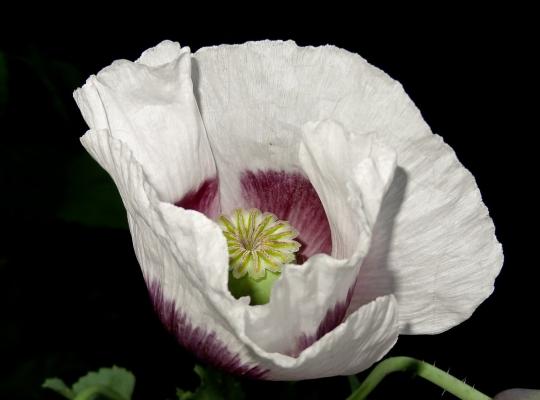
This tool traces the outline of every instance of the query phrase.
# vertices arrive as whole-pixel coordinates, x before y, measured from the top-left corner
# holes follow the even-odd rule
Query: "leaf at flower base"
[[[133,393],[135,382],[135,378],[133,374],[126,369],[115,366],[111,368],[102,368],[95,372],[91,372],[79,379],[73,386],[73,392],[77,395],[83,391],[93,387],[103,387],[111,390],[118,394],[122,399],[129,400],[131,399]]]
[[[191,400],[193,399],[195,394],[194,393],[190,391],[186,391],[182,389],[178,388],[176,389],[176,393],[178,400]]]
[[[86,226],[127,229],[126,213],[119,194],[112,180],[107,174],[91,157],[81,152],[71,160],[68,166],[68,173],[64,198],[57,212],[59,217],[67,221],[79,223]]]
[[[66,398],[72,400],[75,396],[74,392],[59,378],[50,378],[45,380],[45,381],[42,385],[43,388],[47,388],[52,390],[56,392]]]
[[[185,391],[181,389],[177,389],[177,394],[178,400],[244,400],[245,396],[240,383],[232,377],[223,373],[196,365],[194,369],[195,373],[199,376],[201,382],[195,392]]]

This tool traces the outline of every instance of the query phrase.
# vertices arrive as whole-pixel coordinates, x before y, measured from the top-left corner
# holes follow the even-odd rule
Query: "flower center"
[[[257,209],[244,210],[236,208],[230,216],[220,215],[218,222],[222,229],[227,241],[229,256],[229,269],[233,277],[229,276],[229,289],[235,297],[250,296],[253,304],[263,304],[268,302],[272,284],[279,276],[283,265],[295,261],[295,253],[300,249],[300,243],[294,240],[298,235],[297,231],[286,221],[281,221],[273,214],[267,212],[263,213]]]

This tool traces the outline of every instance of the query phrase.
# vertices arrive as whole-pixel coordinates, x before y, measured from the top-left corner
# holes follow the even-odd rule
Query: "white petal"
[[[349,132],[361,135],[373,133],[397,152],[398,170],[388,193],[374,234],[373,247],[362,269],[352,313],[358,305],[384,294],[395,293],[400,307],[401,326],[404,333],[435,333],[449,328],[469,317],[474,310],[492,291],[495,278],[499,272],[503,261],[501,246],[495,238],[493,224],[482,201],[473,177],[457,160],[453,151],[433,134],[400,84],[359,56],[331,46],[299,48],[292,42],[276,42],[264,41],[232,46],[221,46],[201,49],[194,55],[197,72],[194,83],[201,111],[220,171],[220,178],[227,183],[222,200],[226,209],[243,202],[238,178],[244,170],[281,169],[295,171],[299,168],[297,154],[301,138],[301,128],[307,121],[331,119],[338,121]]]
[[[255,342],[268,351],[294,352],[301,336],[315,334],[329,312],[347,299],[347,295],[354,284],[362,256],[367,252],[370,238],[369,225],[373,223],[386,185],[376,188],[366,177],[378,178],[378,174],[386,172],[390,179],[394,161],[389,162],[388,171],[380,171],[368,160],[362,165],[362,151],[369,152],[355,143],[346,143],[345,139],[336,146],[336,151],[322,168],[324,173],[318,173],[318,160],[310,160],[315,166],[308,172],[309,167],[298,156],[304,123],[318,116],[317,107],[322,97],[312,90],[330,87],[331,81],[320,81],[313,71],[318,72],[321,67],[321,52],[317,49],[308,49],[300,54],[293,43],[265,43],[204,49],[197,53],[194,65],[199,72],[194,80],[197,95],[220,175],[222,208],[228,210],[244,204],[240,181],[244,171],[272,170],[301,171],[307,174],[321,196],[320,190],[326,187],[326,211],[333,214],[333,254],[343,260],[317,255],[300,267],[287,267],[282,277],[274,287],[269,307],[254,308],[250,315],[247,333]],[[362,196],[353,196],[354,205],[346,204],[351,196],[346,177],[333,185],[324,181],[327,168],[332,168],[332,176],[340,178],[355,173]],[[351,161],[346,167],[339,165],[343,156],[352,146]],[[271,335],[272,328],[280,323],[288,328],[280,335]],[[328,70],[348,67],[337,59],[337,65],[328,66]],[[373,190],[373,199],[369,199],[369,190]],[[373,169],[370,175],[361,170]],[[352,164],[356,155],[358,165]]]
[[[259,378],[267,376],[269,372],[255,363],[246,346],[233,334],[229,324],[214,305],[216,297],[221,300],[224,292],[228,292],[226,287],[227,269],[227,251],[225,241],[218,226],[200,213],[160,202],[153,186],[146,178],[145,172],[128,147],[105,130],[87,132],[80,140],[89,152],[111,176],[117,185],[127,210],[135,251],[155,306],[164,323],[177,337],[184,346],[206,361],[234,373]],[[174,231],[175,237],[171,239],[170,232],[166,226],[161,208],[174,210],[180,223]],[[208,283],[206,275],[213,277]],[[235,302],[229,294],[230,302]],[[207,258],[212,261],[205,264]]]
[[[309,72],[304,82],[299,82],[304,71],[287,56],[296,55],[296,46],[291,43],[262,42],[236,46],[221,46],[201,49],[194,54],[194,67],[198,72],[193,78],[196,95],[217,163],[220,181],[224,183],[220,188],[222,209],[227,212],[246,203],[242,195],[240,179],[244,171],[271,170],[298,171],[298,148],[301,136],[301,128],[306,121],[320,119],[301,102],[304,88],[309,96],[313,94],[303,84],[313,85]],[[306,58],[305,63],[318,62]]]
[[[226,287],[227,267],[227,251],[225,241],[217,225],[200,213],[180,208],[160,201],[151,184],[146,180],[144,171],[125,144],[114,138],[106,131],[89,131],[82,139],[83,144],[92,155],[112,176],[119,189],[127,209],[136,253],[158,311],[164,322],[186,347],[202,358],[234,373],[269,379],[303,379],[354,373],[366,368],[379,359],[393,346],[397,337],[397,306],[393,296],[382,297],[359,309],[342,324],[296,357],[264,350],[246,334],[249,310],[256,309],[232,298]],[[277,334],[282,326],[274,326],[273,332]]]
[[[258,364],[269,370],[268,379],[277,380],[289,380],[312,379],[330,376],[355,374],[368,368],[381,359],[394,345],[398,336],[397,304],[392,296],[386,296],[376,300],[358,310],[353,314],[342,324],[300,354],[299,358],[293,358],[277,354],[271,354],[257,353],[255,358]]]
[[[283,268],[281,277],[273,287],[269,304],[257,307],[249,307],[246,333],[253,341],[266,350],[290,354],[296,354],[341,323],[356,280],[362,259],[367,253],[370,244],[372,224],[376,216],[381,199],[392,176],[395,160],[391,151],[372,142],[373,136],[359,136],[355,138],[345,133],[340,126],[330,121],[306,125],[301,145],[299,158],[305,173],[314,185],[322,201],[331,225],[334,257],[321,254],[313,256],[302,265],[288,265]],[[274,330],[277,325],[282,327],[278,335]]]
[[[136,63],[123,60],[117,61],[94,76],[90,77],[84,86],[75,92],[74,96],[88,125],[93,129],[108,129],[114,137],[118,138],[129,145],[136,157],[145,167],[149,179],[155,187],[161,199],[172,202],[180,200],[185,194],[201,185],[203,181],[216,175],[215,166],[209,145],[195,99],[191,79],[191,57],[189,48],[182,48],[177,44],[170,42],[163,42],[155,48],[146,51]]]
[[[397,304],[393,296],[382,297],[360,308],[345,321],[295,357],[270,350],[265,345],[274,338],[289,333],[291,325],[295,326],[292,315],[309,317],[310,308],[302,305],[291,308],[291,303],[286,303],[287,310],[279,309],[280,318],[266,321],[267,325],[253,326],[253,311],[264,309],[275,310],[279,300],[279,293],[273,294],[269,305],[253,307],[244,302],[232,299],[223,283],[224,279],[214,275],[221,275],[223,257],[218,254],[224,250],[211,229],[204,229],[202,220],[195,222],[195,218],[205,218],[200,214],[195,214],[191,223],[178,215],[189,212],[162,203],[160,209],[169,225],[171,241],[178,246],[176,256],[182,266],[207,276],[207,280],[200,275],[202,289],[190,299],[183,290],[177,287],[186,285],[186,281],[177,278],[184,272],[179,268],[172,268],[162,272],[160,283],[166,287],[167,298],[182,310],[189,309],[191,320],[213,333],[229,352],[237,355],[242,363],[240,368],[233,364],[238,369],[262,374],[265,379],[278,380],[295,380],[356,373],[369,367],[384,356],[396,342],[399,330],[397,310]],[[141,242],[139,247],[146,249],[156,247],[152,242]],[[154,262],[167,261],[162,255],[158,254]],[[298,282],[288,279],[291,284],[309,284],[309,282]],[[197,279],[189,283],[197,288]],[[190,231],[190,224],[200,224]],[[177,235],[185,229],[185,237]],[[303,286],[295,286],[296,290],[301,291]],[[174,248],[170,242],[165,248]],[[215,246],[207,245],[215,240]],[[319,265],[321,271],[326,265]],[[188,239],[187,244],[181,239]]]
[[[262,377],[273,380],[294,380],[355,373],[367,368],[384,356],[396,342],[398,333],[397,304],[393,296],[382,297],[360,308],[344,322],[295,357],[268,349],[268,343],[274,339],[290,332],[290,325],[296,326],[292,316],[302,315],[304,319],[309,317],[310,307],[286,304],[287,309],[278,309],[280,318],[266,321],[267,325],[255,326],[254,317],[262,321],[259,311],[266,309],[272,311],[279,303],[279,290],[273,293],[270,304],[253,307],[232,298],[223,284],[226,258],[218,253],[225,252],[224,245],[219,243],[220,238],[201,214],[195,213],[190,223],[185,214],[190,212],[162,203],[159,207],[168,226],[170,242],[165,248],[178,250],[174,254],[180,262],[174,267],[162,272],[160,282],[165,287],[166,297],[182,310],[186,308],[195,312],[190,319],[214,333],[221,343],[225,343],[227,351],[238,355],[243,364],[260,371],[267,371]],[[195,295],[196,301],[192,302],[181,287],[187,283],[178,277],[184,273],[194,273],[198,277],[189,283],[195,287],[200,284],[203,289]],[[305,285],[310,282],[294,282],[294,274],[284,272],[289,279],[279,281],[275,286],[289,284]],[[146,249],[156,247],[154,243],[142,241],[138,247]],[[166,259],[159,253],[154,262]],[[318,265],[318,270],[324,271],[325,265]],[[301,291],[303,286],[295,286],[296,290]],[[177,265],[187,266],[187,271]]]
[[[468,318],[477,306],[492,293],[494,281],[503,263],[502,249],[495,237],[493,223],[484,205],[473,177],[459,162],[451,148],[435,135],[430,135],[413,142],[406,151],[399,153],[400,164],[393,183],[383,204],[381,214],[375,230],[372,248],[361,270],[351,310],[375,297],[388,293],[395,293],[400,307],[400,320],[402,333],[415,334],[436,333],[446,330]]]
[[[305,346],[305,337],[316,336],[307,340],[307,346],[328,332],[319,332],[321,324],[340,302],[346,302],[347,295],[355,282],[361,259],[368,251],[370,239],[370,224],[377,212],[376,208],[391,178],[395,161],[390,152],[372,142],[372,137],[358,137],[354,147],[338,125],[326,122],[307,126],[300,157],[306,173],[321,191],[323,202],[331,201],[327,194],[341,201],[341,212],[346,213],[355,221],[352,228],[355,232],[344,232],[341,226],[337,235],[346,246],[347,259],[341,260],[324,255],[314,256],[301,266],[289,265],[284,268],[282,276],[275,284],[269,304],[252,308],[240,302],[232,302],[224,284],[226,267],[218,255],[214,260],[204,249],[200,249],[200,265],[222,265],[214,270],[203,268],[198,270],[209,293],[222,291],[222,299],[216,298],[217,305],[246,342],[260,352],[298,354]],[[183,250],[184,241],[180,240],[183,222],[178,211],[170,206],[163,206],[164,219],[169,225],[171,241],[176,241],[179,255],[197,247],[193,244],[184,244],[188,247]],[[343,174],[338,160],[343,161],[343,157],[349,153],[349,149],[359,149],[350,154],[346,167],[347,174]],[[336,150],[321,154],[323,150],[328,150],[332,138]],[[340,180],[338,189],[329,186],[335,179]],[[368,217],[363,214],[364,207],[372,213]],[[320,175],[319,170],[326,167],[325,174]],[[210,238],[206,232],[202,237]],[[275,365],[270,370],[275,371]]]
[[[153,67],[158,66],[169,63],[175,60],[181,54],[185,51],[181,47],[179,43],[166,40],[154,47],[146,50],[142,53],[140,57],[136,62],[149,66]]]
[[[359,243],[371,240],[371,230],[375,223],[383,197],[392,181],[396,164],[396,155],[391,149],[378,142],[375,135],[355,135],[345,132],[342,126],[333,120],[318,122],[310,122],[305,125],[303,140],[300,146],[300,161],[305,173],[307,174],[321,198],[331,225],[333,246],[332,255],[338,258],[350,257]],[[362,230],[362,224],[367,231]]]
[[[197,300],[192,303],[179,287],[186,284],[179,276],[184,272],[183,268],[169,268],[161,274],[160,282],[167,288],[168,298],[182,310],[187,307],[195,312],[191,317],[193,322],[214,332],[219,341],[225,344],[228,351],[238,355],[243,364],[264,372],[263,378],[274,380],[296,380],[355,373],[367,368],[384,356],[394,346],[398,333],[398,323],[397,304],[393,296],[382,297],[360,308],[342,323],[297,355],[291,356],[272,349],[271,345],[284,345],[280,339],[287,337],[289,341],[285,348],[295,347],[293,332],[299,325],[295,318],[305,322],[311,318],[316,321],[312,311],[317,310],[304,303],[294,304],[282,300],[281,293],[301,292],[297,298],[313,299],[313,293],[306,292],[306,287],[315,288],[310,281],[297,281],[300,270],[286,269],[281,280],[277,282],[269,304],[261,306],[250,306],[245,302],[233,299],[225,286],[226,257],[218,254],[225,251],[224,244],[219,244],[220,238],[202,219],[203,215],[195,212],[191,223],[184,215],[187,211],[162,203],[160,209],[168,226],[170,242],[165,248],[176,249],[175,255],[178,263],[198,277],[190,283],[196,288],[199,283],[202,289],[194,296]],[[336,278],[326,267],[334,265],[315,264],[303,271],[313,271],[309,278],[314,276]],[[151,242],[139,246],[156,248]],[[156,262],[165,258],[161,255],[157,255]],[[321,287],[325,292],[331,288]],[[316,283],[324,285],[324,280]]]

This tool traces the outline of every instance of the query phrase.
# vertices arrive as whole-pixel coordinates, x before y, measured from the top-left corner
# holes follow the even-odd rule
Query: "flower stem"
[[[366,398],[385,376],[391,373],[401,371],[409,371],[433,383],[462,400],[490,400],[491,398],[473,388],[460,380],[432,365],[409,357],[393,357],[385,360],[378,364],[371,372],[358,389],[349,396],[347,400],[362,400]]]

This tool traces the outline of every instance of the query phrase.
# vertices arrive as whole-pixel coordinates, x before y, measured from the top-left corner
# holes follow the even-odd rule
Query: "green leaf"
[[[192,400],[194,397],[194,393],[190,391],[184,391],[183,389],[177,388],[176,391],[177,398],[180,400]]]
[[[68,166],[68,173],[64,198],[57,212],[58,216],[67,221],[79,223],[86,226],[97,227],[119,228],[126,229],[127,225],[126,212],[115,184],[106,172],[87,154],[82,152],[71,160]]]
[[[126,369],[115,366],[111,368],[102,368],[95,372],[91,372],[79,379],[72,387],[73,391],[76,395],[95,387],[103,387],[111,390],[118,394],[122,398],[126,400],[130,400],[133,393],[135,382],[135,378],[133,374]]]
[[[47,388],[52,390],[56,392],[66,398],[72,400],[74,399],[75,395],[71,389],[67,387],[67,386],[61,379],[57,378],[50,378],[45,380],[45,381],[42,385],[43,388]]]
[[[177,396],[179,400],[245,400],[245,394],[242,389],[240,382],[231,376],[211,369],[206,369],[196,364],[194,371],[199,377],[201,382],[195,392],[185,391],[181,389],[177,389]]]

